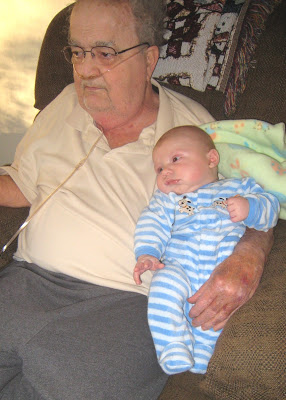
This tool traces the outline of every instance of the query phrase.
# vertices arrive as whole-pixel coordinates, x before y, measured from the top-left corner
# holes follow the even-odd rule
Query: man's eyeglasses
[[[149,43],[145,42],[120,51],[117,51],[111,47],[105,46],[96,46],[92,48],[88,51],[78,46],[66,46],[62,51],[67,61],[72,64],[79,64],[83,63],[87,53],[91,53],[91,57],[96,60],[97,64],[103,66],[112,66],[115,62],[118,55],[141,46],[150,46]]]

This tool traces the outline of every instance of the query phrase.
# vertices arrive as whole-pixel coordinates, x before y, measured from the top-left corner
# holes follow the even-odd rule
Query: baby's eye
[[[160,174],[162,172],[163,168],[159,167],[158,169],[157,167],[157,174]]]
[[[180,157],[176,156],[172,158],[174,159],[171,161],[176,162],[178,161]]]

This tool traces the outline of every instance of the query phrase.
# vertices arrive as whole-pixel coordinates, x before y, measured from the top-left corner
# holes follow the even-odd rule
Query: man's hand
[[[247,199],[238,195],[239,196],[231,197],[226,200],[227,208],[228,211],[232,222],[237,222],[242,221],[246,219],[249,213],[249,203]]]
[[[164,266],[156,257],[148,255],[143,255],[139,257],[138,258],[137,263],[136,263],[133,274],[134,280],[137,285],[140,285],[142,282],[140,277],[145,271],[150,270],[154,271],[158,269],[162,269]]]
[[[215,268],[209,279],[188,301],[194,305],[190,312],[190,317],[194,319],[192,322],[193,326],[201,326],[204,330],[212,328],[217,331],[223,327],[231,315],[252,297],[257,288],[261,278],[267,256],[272,246],[273,238],[273,234],[272,230],[265,232],[259,232],[248,228],[245,234],[237,245],[232,255],[225,260]]]

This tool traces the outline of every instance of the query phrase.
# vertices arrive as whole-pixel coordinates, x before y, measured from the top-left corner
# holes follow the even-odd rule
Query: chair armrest
[[[27,217],[29,211],[29,207],[21,208],[13,208],[0,206],[0,250],[5,245],[17,230]],[[7,249],[2,255],[0,259],[0,268],[7,264],[12,258],[14,252],[15,252],[17,245],[17,240],[15,240]]]
[[[259,287],[253,297],[230,318],[218,340],[206,374],[202,375],[188,372],[171,376],[158,400],[213,400],[218,399],[222,400],[238,398],[243,399],[263,399],[269,392],[272,399],[282,399],[285,393],[286,363],[285,355],[286,331],[286,301],[285,297],[286,277],[286,220],[280,220],[275,228],[274,236],[275,238],[272,250],[269,255]],[[236,396],[239,387],[239,397]]]

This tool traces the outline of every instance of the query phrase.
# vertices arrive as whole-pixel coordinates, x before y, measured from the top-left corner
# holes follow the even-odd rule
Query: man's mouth
[[[81,83],[81,87],[85,90],[101,90],[106,88],[103,86],[98,82],[95,82],[97,81],[90,79],[92,80],[82,80]]]
[[[104,89],[104,88],[97,86],[88,85],[84,85],[84,89],[90,91],[95,91]]]

